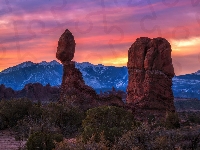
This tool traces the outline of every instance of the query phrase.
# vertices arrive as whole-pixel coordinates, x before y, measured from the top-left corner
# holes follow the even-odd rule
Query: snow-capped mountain
[[[43,61],[40,63],[34,63],[29,61],[20,64],[16,66],[11,67],[0,72],[0,84],[4,84],[6,87],[10,87],[16,90],[21,90],[26,84],[38,82],[44,85],[48,84],[48,83],[52,86],[58,86],[61,84],[62,80],[63,68],[61,64],[54,60],[50,62]],[[109,90],[113,87],[126,91],[128,80],[128,72],[127,67],[123,67],[105,66],[100,64],[98,65],[94,65],[88,62],[84,62],[82,63],[76,63],[76,67],[82,72],[83,77],[86,84],[92,87],[97,91],[103,90],[101,91]],[[195,72],[195,73],[177,76],[173,77],[173,85],[172,89],[175,97],[196,98],[200,99],[200,71]]]
[[[196,98],[200,99],[200,71],[195,72],[197,73],[188,74],[184,75],[176,76],[173,78],[173,87],[172,87],[174,95],[177,97],[192,98]]]
[[[56,61],[46,62],[44,61],[40,63],[35,63],[28,61],[29,62],[24,62],[16,66],[11,67],[0,72],[0,84],[4,84],[6,87],[10,87],[15,90],[21,90],[25,85],[29,83],[33,83],[38,82],[43,84],[44,85],[48,84],[49,83],[53,86],[60,85],[62,77],[62,65],[60,64]]]
[[[49,62],[43,61],[40,63],[34,63],[29,61],[27,62],[22,63],[16,66],[11,67],[0,72],[0,84],[4,84],[6,87],[10,87],[14,89],[15,90],[21,90],[26,84],[38,82],[44,85],[48,84],[48,83],[52,86],[57,86],[61,84],[62,80],[63,68],[61,64],[54,60],[54,61]],[[84,63],[76,63],[76,68],[78,68],[82,73],[85,83],[90,86],[97,90],[100,89],[111,89],[113,86],[117,88],[122,90],[126,89],[128,78],[127,68],[125,67],[104,66],[100,64],[98,65],[94,65],[90,63],[86,62],[82,62]]]
[[[128,74],[127,69],[126,67],[122,67],[106,66],[100,64],[96,65],[91,64],[87,62],[83,62],[85,63],[76,63],[76,68],[78,68],[81,72],[83,76],[85,83],[95,89],[110,89],[113,87],[115,87],[119,89],[126,89],[127,84],[128,80]]]

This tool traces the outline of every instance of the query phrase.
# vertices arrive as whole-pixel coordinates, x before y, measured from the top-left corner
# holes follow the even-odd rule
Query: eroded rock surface
[[[71,32],[67,29],[66,29],[64,33],[63,33],[59,39],[58,44],[57,52],[56,54],[56,58],[60,60],[62,63],[62,64],[70,62],[74,57],[75,50],[75,46],[76,44],[74,38],[74,37]]]
[[[152,39],[144,37],[139,38],[133,43],[128,52],[128,63],[127,65],[129,74],[129,78],[127,90],[127,102],[128,104],[136,106],[135,108],[142,108],[146,110],[152,110],[157,111],[163,115],[166,111],[175,111],[173,100],[174,99],[171,86],[172,86],[172,79],[174,75],[174,70],[171,57],[171,48],[170,44],[166,39],[162,38],[158,38]]]
[[[75,42],[74,37],[70,31],[66,30],[61,36],[58,42],[58,46],[56,56],[62,63],[64,67],[63,73],[63,77],[61,87],[61,92],[60,101],[63,102],[68,102],[72,105],[80,106],[85,107],[91,107],[92,105],[96,105],[97,94],[96,93],[92,88],[86,85],[83,79],[82,74],[76,67],[75,69],[75,62],[71,61],[73,59],[75,51]]]

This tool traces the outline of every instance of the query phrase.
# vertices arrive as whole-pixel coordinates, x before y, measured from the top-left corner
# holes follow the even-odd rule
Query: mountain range
[[[62,81],[63,67],[59,62],[54,60],[50,62],[43,61],[40,63],[34,63],[30,61],[24,62],[20,64],[6,69],[0,72],[0,84],[4,84],[6,87],[10,87],[15,90],[21,90],[26,84],[30,83],[34,83],[38,82],[44,85],[49,84],[52,86],[60,86]],[[110,90],[113,87],[125,91],[128,83],[128,72],[127,67],[104,66],[103,64],[94,65],[88,62],[78,63],[76,61],[76,67],[82,72],[83,78],[86,84],[94,88],[97,92]],[[172,88],[175,97],[194,98],[200,99],[200,71],[189,74],[177,76],[173,77],[173,84]]]

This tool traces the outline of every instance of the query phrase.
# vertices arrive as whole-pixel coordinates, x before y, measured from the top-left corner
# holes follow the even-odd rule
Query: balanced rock
[[[172,62],[171,53],[171,45],[166,39],[162,38],[158,38],[152,39],[144,37],[139,38],[133,43],[128,52],[128,62],[127,66],[128,68],[129,78],[127,90],[127,104],[137,106],[134,108],[144,108],[144,110],[153,110],[159,112],[163,112],[163,114],[168,111],[175,111],[173,100],[174,99],[172,91],[172,79],[174,75],[174,70]]]
[[[75,51],[75,42],[74,37],[70,31],[66,30],[61,36],[59,40],[58,45],[56,56],[62,63],[63,65],[63,76],[62,80],[61,89],[60,102],[67,102],[72,105],[79,106],[80,106],[85,109],[89,108],[95,105],[96,105],[96,100],[98,97],[95,91],[90,87],[86,85],[83,79],[82,74],[76,67],[75,69],[75,62],[71,61],[73,59]]]
[[[69,62],[74,58],[75,48],[76,43],[75,42],[74,37],[71,32],[67,29],[66,29],[64,33],[63,33],[59,39],[58,44],[56,56],[56,58],[60,60],[62,63]]]

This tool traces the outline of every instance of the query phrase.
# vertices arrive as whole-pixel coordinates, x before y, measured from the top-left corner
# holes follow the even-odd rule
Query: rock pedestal
[[[150,113],[158,112],[164,115],[168,111],[172,112],[175,111],[173,100],[174,99],[172,91],[172,79],[174,75],[174,69],[172,64],[171,53],[171,48],[170,44],[166,39],[162,38],[158,38],[152,39],[145,37],[139,38],[133,43],[128,52],[128,62],[127,66],[128,68],[129,78],[127,90],[127,103],[134,106],[138,110],[142,109],[146,111],[151,110]]]
[[[61,88],[60,102],[66,102],[71,104],[72,105],[86,107],[91,107],[91,105],[95,105],[97,97],[97,95],[95,91],[90,87],[86,85],[83,79],[82,74],[76,67],[75,69],[75,62],[71,61],[73,59],[75,51],[75,47],[76,43],[75,42],[74,37],[70,31],[66,30],[61,36],[58,42],[57,52],[56,55],[57,59],[59,59],[63,65],[64,70],[63,71],[63,77],[62,81]]]

